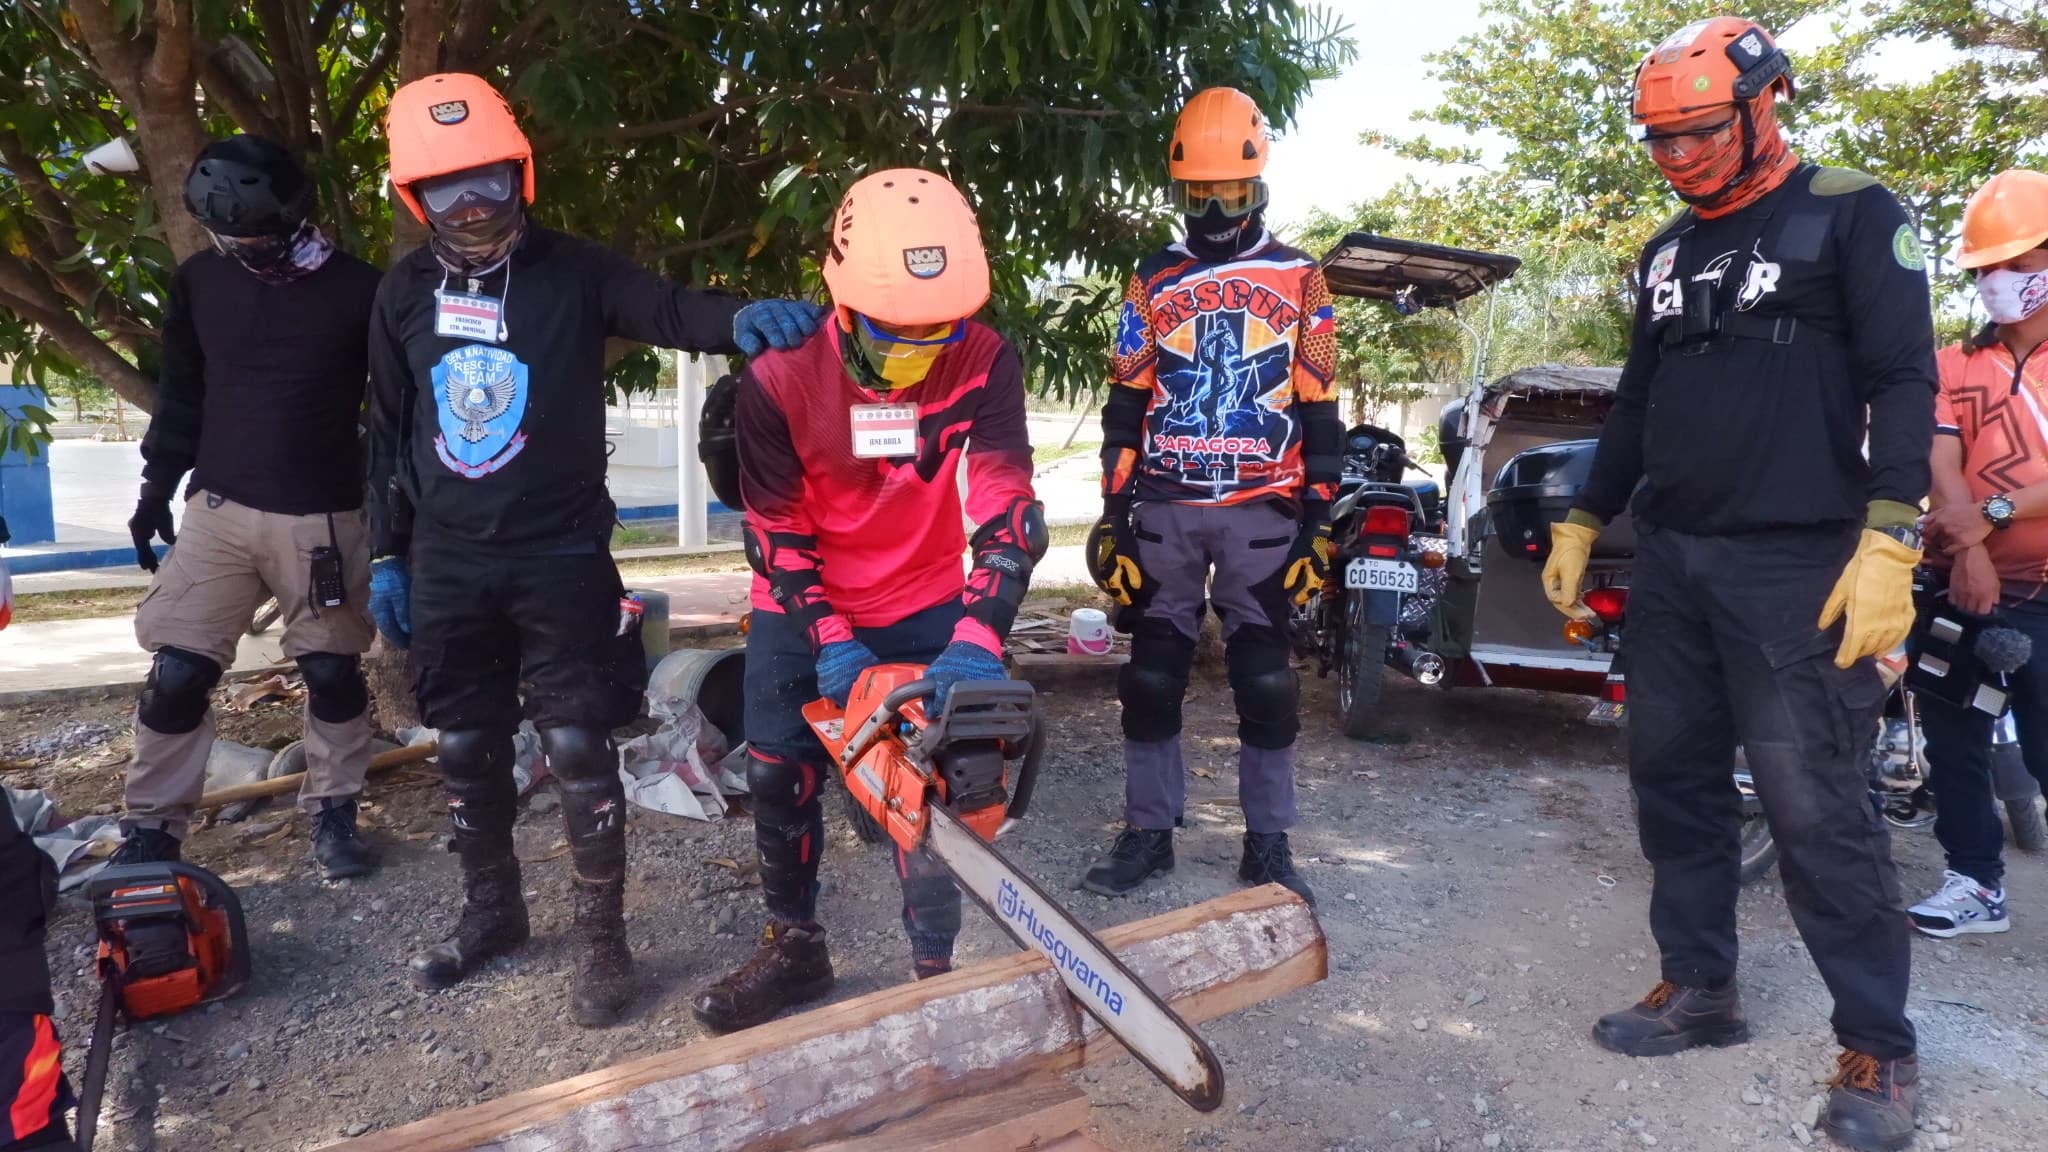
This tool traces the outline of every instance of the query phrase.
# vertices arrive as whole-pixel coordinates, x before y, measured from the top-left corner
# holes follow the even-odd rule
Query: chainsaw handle
[[[900,686],[885,696],[880,706],[871,713],[861,727],[848,738],[838,757],[842,768],[851,768],[887,731],[889,725],[901,720],[901,709],[912,701],[929,695],[937,686],[931,679],[920,679]]]
[[[937,687],[937,682],[930,679],[920,679],[900,686],[885,697],[879,711],[892,715],[899,714],[902,707],[913,701],[930,695]]]

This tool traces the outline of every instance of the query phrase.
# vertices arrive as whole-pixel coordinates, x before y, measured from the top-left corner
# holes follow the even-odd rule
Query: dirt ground
[[[1748,1046],[1639,1062],[1598,1051],[1586,1036],[1593,1017],[1638,998],[1657,977],[1645,920],[1648,870],[1637,852],[1617,736],[1581,724],[1582,702],[1513,692],[1444,693],[1390,680],[1386,697],[1394,729],[1378,743],[1353,743],[1336,736],[1332,685],[1310,681],[1299,753],[1303,819],[1295,849],[1320,898],[1332,963],[1327,982],[1204,1027],[1231,1076],[1225,1108],[1197,1116],[1128,1062],[1081,1073],[1097,1109],[1099,1139],[1122,1152],[1194,1148],[1266,1152],[1795,1148],[1827,1141],[1809,1131],[1833,1055],[1826,998],[1771,878],[1743,897],[1744,987],[1757,1036]],[[187,852],[241,890],[257,960],[252,984],[228,1003],[124,1035],[117,1050],[102,1149],[288,1152],[387,1127],[698,1039],[687,998],[750,950],[758,909],[745,820],[708,825],[635,812],[628,902],[642,992],[626,1024],[596,1033],[573,1027],[565,1013],[568,860],[557,813],[528,811],[518,825],[536,939],[455,991],[422,994],[406,981],[403,958],[451,924],[458,896],[433,775],[414,767],[373,782],[367,815],[385,867],[367,880],[326,884],[310,875],[304,822],[282,807],[196,832]],[[2048,1141],[2048,870],[2038,858],[2013,860],[2014,931],[1955,944],[1918,940],[1913,1009],[1923,1041],[1923,1148],[2018,1152]],[[1069,889],[1117,823],[1121,797],[1115,706],[1108,682],[1051,687],[1055,738],[1030,822],[1005,842],[1007,853],[1099,927],[1230,891],[1238,852],[1232,713],[1220,670],[1208,667],[1187,709],[1191,808],[1175,875],[1119,902]],[[118,801],[128,703],[113,702],[15,710],[0,733],[0,754],[36,763],[7,782],[55,789],[73,815]],[[823,896],[844,998],[909,978],[892,875],[881,850],[861,849],[835,816]],[[70,897],[49,940],[70,1067],[79,1067],[93,999],[89,923]],[[1907,886],[1917,897],[1940,880],[1940,855],[1928,831],[1896,834]],[[222,719],[226,737],[271,744],[294,734],[296,710],[273,708]],[[961,955],[969,961],[1011,949],[991,922],[970,910]]]

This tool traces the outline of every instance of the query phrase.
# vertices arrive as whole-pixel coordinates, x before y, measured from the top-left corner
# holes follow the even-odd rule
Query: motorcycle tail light
[[[1608,587],[1595,589],[1585,593],[1583,598],[1585,605],[1609,625],[1620,622],[1624,617],[1628,593],[1626,588]]]
[[[1590,642],[1601,630],[1594,622],[1574,619],[1566,623],[1563,632],[1565,638],[1570,642],[1582,644]]]
[[[1626,697],[1625,681],[1617,676],[1610,676],[1604,683],[1600,698],[1605,701],[1613,703],[1626,703]]]
[[[1361,534],[1371,536],[1395,536],[1404,538],[1408,535],[1409,517],[1405,509],[1388,505],[1383,505],[1368,508],[1363,519]]]
[[[1366,547],[1366,552],[1369,557],[1380,558],[1399,558],[1399,546],[1384,544],[1373,544]]]

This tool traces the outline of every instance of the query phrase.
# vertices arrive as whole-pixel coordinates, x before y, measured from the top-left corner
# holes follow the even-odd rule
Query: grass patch
[[[14,599],[13,620],[20,623],[45,622],[123,616],[132,613],[146,592],[145,588],[121,587],[17,594]]]
[[[743,550],[733,549],[725,551],[668,556],[625,559],[617,563],[623,577],[735,572],[745,571],[748,567]]]
[[[611,546],[614,550],[664,546],[674,546],[678,541],[678,534],[673,527],[652,527],[635,524],[627,524],[614,527],[611,540]]]
[[[1035,470],[1043,469],[1063,459],[1085,453],[1091,453],[1099,449],[1100,445],[1096,443],[1078,442],[1068,445],[1046,444],[1033,446],[1033,464]]]

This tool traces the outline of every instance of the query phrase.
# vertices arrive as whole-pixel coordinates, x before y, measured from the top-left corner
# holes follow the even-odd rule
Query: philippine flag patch
[[[1332,304],[1324,304],[1311,314],[1302,332],[1307,336],[1330,334],[1334,331],[1334,309]]]

